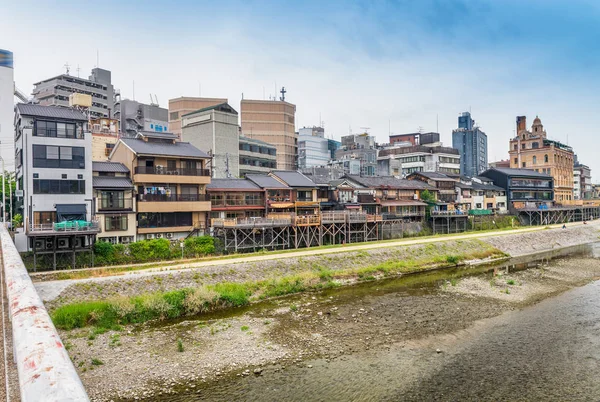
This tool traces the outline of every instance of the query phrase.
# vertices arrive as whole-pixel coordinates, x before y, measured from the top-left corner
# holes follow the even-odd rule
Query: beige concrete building
[[[170,133],[140,133],[137,138],[121,138],[110,156],[110,160],[125,165],[132,173],[133,184],[137,194],[136,210],[137,214],[137,240],[159,238],[176,239],[203,232],[206,227],[208,217],[211,207],[210,199],[206,194],[206,186],[211,180],[210,171],[207,167],[211,157],[189,143],[176,141],[176,137]]]
[[[241,100],[241,127],[243,135],[249,138],[257,139],[276,146],[277,166],[277,170],[297,170],[297,144],[298,136],[295,129],[295,116],[296,106],[290,103],[283,101],[247,100]]]
[[[169,100],[169,115],[168,120],[169,132],[173,133],[181,140],[182,128],[182,116],[195,111],[224,103],[228,103],[228,98],[213,98],[191,97],[180,97]]]
[[[551,175],[554,179],[554,201],[559,203],[568,204],[573,202],[574,154],[572,148],[557,141],[549,140],[539,117],[535,118],[530,132],[526,127],[526,116],[517,116],[517,136],[510,140],[510,167],[531,169],[537,172]]]
[[[110,154],[119,137],[119,121],[115,119],[101,118],[90,120],[89,126],[92,134],[92,161],[108,161],[108,157]]]

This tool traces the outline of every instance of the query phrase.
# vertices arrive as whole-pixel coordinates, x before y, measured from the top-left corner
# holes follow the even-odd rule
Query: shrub
[[[91,324],[97,324],[103,320],[99,319],[104,316],[105,312],[109,310],[109,303],[101,301],[99,302],[85,302],[66,305],[59,308],[53,313],[52,318],[55,324],[59,328],[69,330],[75,328],[81,328]]]
[[[287,277],[275,279],[262,283],[266,285],[263,295],[266,297],[278,296],[300,292],[306,289],[306,287],[301,277],[297,276],[292,277]]]
[[[184,252],[186,256],[195,257],[204,256],[215,253],[215,246],[213,237],[209,236],[200,236],[196,237],[192,237],[185,239],[184,244]]]
[[[224,282],[213,285],[212,287],[219,295],[219,300],[225,304],[233,306],[241,306],[245,305],[249,303],[249,298],[252,292],[247,285],[236,283]]]
[[[446,258],[446,262],[449,264],[454,264],[454,265],[459,263],[460,261],[460,257],[455,255],[448,255]]]
[[[177,346],[178,352],[184,352],[184,347],[181,339],[179,339],[181,338],[177,339]]]
[[[187,315],[192,315],[207,311],[210,309],[219,298],[219,294],[215,291],[206,287],[202,286],[187,293],[183,303],[184,308]]]

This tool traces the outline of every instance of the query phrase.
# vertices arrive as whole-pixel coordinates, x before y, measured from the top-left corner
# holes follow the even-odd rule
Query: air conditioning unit
[[[131,243],[131,237],[129,236],[124,236],[120,238],[120,242],[123,244],[127,244]]]
[[[155,234],[147,234],[146,237],[146,239],[154,239],[156,237]]]
[[[58,239],[57,240],[57,248],[63,249],[69,247],[69,239],[67,238],[60,238]]]
[[[166,233],[165,236],[167,239],[172,239],[174,235],[174,233],[170,232],[168,233]]]
[[[53,240],[52,238],[48,238],[46,239],[45,240],[45,248],[47,249],[51,249],[55,246],[53,244]]]
[[[40,239],[36,239],[34,242],[35,249],[38,250],[45,250],[46,247],[45,246],[46,244],[44,240]]]
[[[157,234],[156,233],[156,238],[163,238],[163,234],[161,233]]]

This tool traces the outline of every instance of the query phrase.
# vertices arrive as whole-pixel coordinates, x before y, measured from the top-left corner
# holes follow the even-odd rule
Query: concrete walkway
[[[58,297],[63,290],[75,283],[111,281],[117,278],[137,277],[167,275],[183,271],[212,266],[254,262],[261,261],[322,255],[392,247],[406,246],[459,240],[476,239],[482,239],[513,234],[541,231],[547,228],[559,228],[563,225],[552,225],[550,226],[539,226],[484,232],[474,232],[466,234],[458,234],[417,238],[400,239],[395,241],[382,241],[356,245],[346,245],[341,247],[306,249],[296,251],[276,253],[264,255],[250,255],[241,257],[184,263],[176,263],[159,267],[122,272],[115,272],[115,275],[79,279],[57,280],[33,283],[43,301],[50,301]],[[583,225],[583,223],[569,223],[566,227],[575,227]],[[599,220],[589,225],[600,225]]]

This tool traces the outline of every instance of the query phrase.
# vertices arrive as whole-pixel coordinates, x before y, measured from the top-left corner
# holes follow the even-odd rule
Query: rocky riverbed
[[[241,310],[213,315],[197,319],[166,323],[151,323],[98,334],[89,329],[77,330],[61,333],[90,396],[99,401],[126,399],[159,400],[173,394],[201,394],[206,387],[244,376],[266,376],[299,367],[311,369],[306,360],[318,356],[327,364],[348,355],[371,350],[384,352],[389,349],[410,345],[432,336],[455,334],[474,325],[481,320],[523,307],[557,293],[600,277],[600,263],[587,254],[566,259],[536,262],[528,269],[510,264],[498,267],[493,271],[472,276],[470,269],[458,269],[427,273],[267,301]]]

